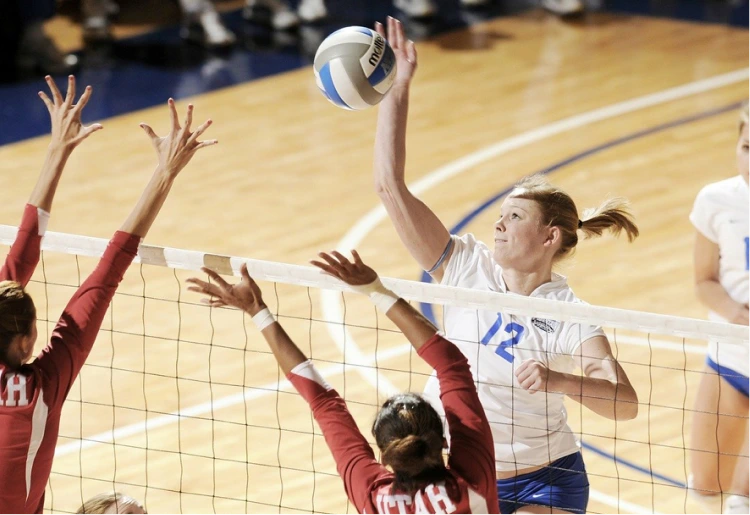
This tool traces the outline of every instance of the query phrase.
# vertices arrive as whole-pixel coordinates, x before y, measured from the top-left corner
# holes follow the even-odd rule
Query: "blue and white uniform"
[[[456,344],[469,361],[480,398],[492,428],[496,459],[496,470],[504,472],[551,464],[540,471],[497,482],[501,512],[514,511],[525,504],[546,505],[574,512],[585,512],[588,496],[588,483],[576,436],[568,425],[563,393],[529,393],[519,385],[514,372],[527,358],[536,360],[553,370],[571,374],[577,367],[575,358],[582,342],[605,333],[597,326],[544,319],[532,316],[512,316],[501,312],[472,310],[451,306],[444,310],[445,336]],[[502,267],[494,260],[491,250],[471,234],[452,236],[453,252],[446,266],[442,284],[510,294],[502,277]],[[565,277],[553,273],[552,281],[539,286],[530,296],[568,302],[580,302],[568,285]],[[439,391],[437,381],[431,376],[425,388],[425,395],[435,407],[439,406]]]
[[[732,178],[709,184],[699,192],[690,215],[690,221],[700,233],[719,247],[719,282],[730,297],[737,302],[747,305],[749,298],[749,259],[750,242],[748,238],[750,221],[748,210],[750,205],[750,189],[742,177],[738,175]],[[709,340],[707,364],[716,371],[731,385],[748,397],[749,354],[747,345]],[[727,322],[723,317],[713,312],[709,312],[709,320]]]

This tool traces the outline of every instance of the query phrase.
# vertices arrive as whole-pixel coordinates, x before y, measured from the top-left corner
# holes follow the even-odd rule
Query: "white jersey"
[[[532,394],[520,387],[513,371],[526,359],[534,359],[557,371],[571,373],[577,368],[573,356],[585,340],[605,334],[600,327],[544,319],[531,316],[512,316],[492,311],[480,311],[448,306],[444,311],[445,336],[456,344],[469,361],[480,399],[492,428],[497,471],[508,471],[542,465],[579,451],[576,437],[568,425],[563,394],[537,392]],[[442,284],[508,293],[502,275],[502,269],[495,261],[489,248],[469,233],[461,237],[453,236],[454,244],[453,253],[446,267]],[[553,280],[538,287],[530,296],[569,302],[581,302],[568,286],[564,277],[553,273]],[[425,395],[435,407],[440,406],[437,380],[432,375],[425,388]]]
[[[750,207],[750,191],[747,184],[741,176],[737,176],[707,185],[699,192],[689,219],[699,232],[719,247],[719,282],[732,299],[743,304],[748,304],[749,290],[749,256],[750,244],[748,239],[750,219],[748,211]],[[748,376],[748,346],[744,345],[709,341],[709,355],[714,362]],[[709,318],[715,321],[726,321],[722,316],[710,311]]]

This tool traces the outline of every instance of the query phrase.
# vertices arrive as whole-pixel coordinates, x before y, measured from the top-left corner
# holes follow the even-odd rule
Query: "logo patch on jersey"
[[[560,323],[554,320],[542,319],[534,317],[532,320],[532,324],[538,328],[548,333],[554,333]]]

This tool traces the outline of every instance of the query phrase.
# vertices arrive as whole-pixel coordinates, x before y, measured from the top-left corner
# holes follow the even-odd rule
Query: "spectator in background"
[[[324,0],[300,0],[297,10],[292,9],[289,0],[246,0],[243,16],[250,21],[267,24],[278,30],[288,30],[297,27],[301,22],[312,23],[321,20],[327,16],[327,11]]]
[[[235,34],[224,25],[211,0],[178,0],[183,14],[183,24],[181,35],[184,39],[195,42],[207,47],[221,47],[233,45],[236,40]],[[114,0],[82,0],[84,38],[89,41],[105,41],[112,39],[110,18],[120,10]]]

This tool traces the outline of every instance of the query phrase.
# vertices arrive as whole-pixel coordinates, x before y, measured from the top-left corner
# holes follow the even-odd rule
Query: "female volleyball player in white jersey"
[[[480,397],[493,431],[501,512],[585,512],[589,487],[575,435],[568,426],[563,401],[566,395],[605,417],[618,420],[633,419],[638,411],[637,396],[622,368],[613,357],[608,340],[598,326],[450,307],[444,309],[445,336],[456,343],[470,362]],[[399,22],[389,18],[387,38],[397,57],[397,79],[379,107],[374,164],[376,189],[402,241],[418,263],[442,284],[579,303],[564,277],[553,273],[553,266],[576,248],[579,230],[586,236],[600,235],[604,230],[625,231],[631,240],[639,233],[621,200],[612,200],[580,217],[571,197],[537,177],[523,180],[505,200],[494,229],[494,251],[470,234],[453,237],[430,209],[410,193],[404,179],[406,127],[410,84],[418,61],[413,42],[406,40]],[[434,399],[439,387],[432,377],[425,388],[425,396]],[[583,370],[584,376],[571,374],[577,366]],[[385,35],[381,24],[376,29]]]
[[[725,501],[725,513],[748,513],[748,396],[749,354],[747,346],[710,340],[705,369],[699,387],[692,427],[692,450],[691,455],[692,487],[698,495],[715,498],[720,502],[722,493],[733,493]],[[748,106],[745,102],[741,112],[736,153],[738,175],[706,186],[698,194],[689,218],[696,229],[694,256],[696,294],[701,302],[710,309],[709,319],[748,326],[749,250],[749,213],[750,197],[748,185]]]
[[[359,513],[499,513],[495,485],[493,441],[488,422],[478,398],[467,361],[453,344],[437,334],[435,327],[415,309],[383,286],[374,270],[365,265],[355,251],[353,263],[334,250],[331,255],[320,253],[321,261],[312,262],[324,271],[350,285],[356,291],[368,295],[378,309],[396,324],[422,358],[435,369],[442,392],[441,400],[452,437],[447,468],[441,456],[445,443],[442,420],[433,407],[417,394],[398,394],[386,400],[372,425],[372,433],[381,452],[382,464],[377,461],[370,445],[360,432],[343,399],[324,380],[271,314],[263,302],[260,289],[248,274],[246,264],[241,268],[242,282],[232,286],[211,270],[203,268],[212,280],[211,284],[193,277],[187,281],[194,285],[188,289],[211,296],[203,302],[215,307],[234,306],[249,314],[265,338],[284,373],[310,406],[331,451],[349,498]]]
[[[198,149],[216,141],[198,142],[197,138],[210,124],[210,120],[191,133],[192,105],[189,109],[184,129],[180,127],[173,100],[169,102],[173,128],[167,137],[159,138],[148,125],[142,124],[157,151],[158,164],[140,199],[127,219],[111,240],[96,268],[75,293],[64,310],[47,344],[34,361],[30,362],[37,337],[35,305],[25,289],[40,258],[40,249],[54,195],[65,163],[75,146],[101,126],[97,124],[84,128],[79,115],[92,93],[89,87],[75,105],[75,80],[70,76],[66,98],[62,96],[52,80],[46,77],[53,99],[40,93],[49,111],[52,122],[52,138],[44,167],[24,212],[16,239],[0,271],[0,482],[0,513],[42,513],[45,489],[51,471],[63,403],[93,345],[110,302],[125,272],[136,255],[141,240],[147,233],[163,204],[176,177]]]

